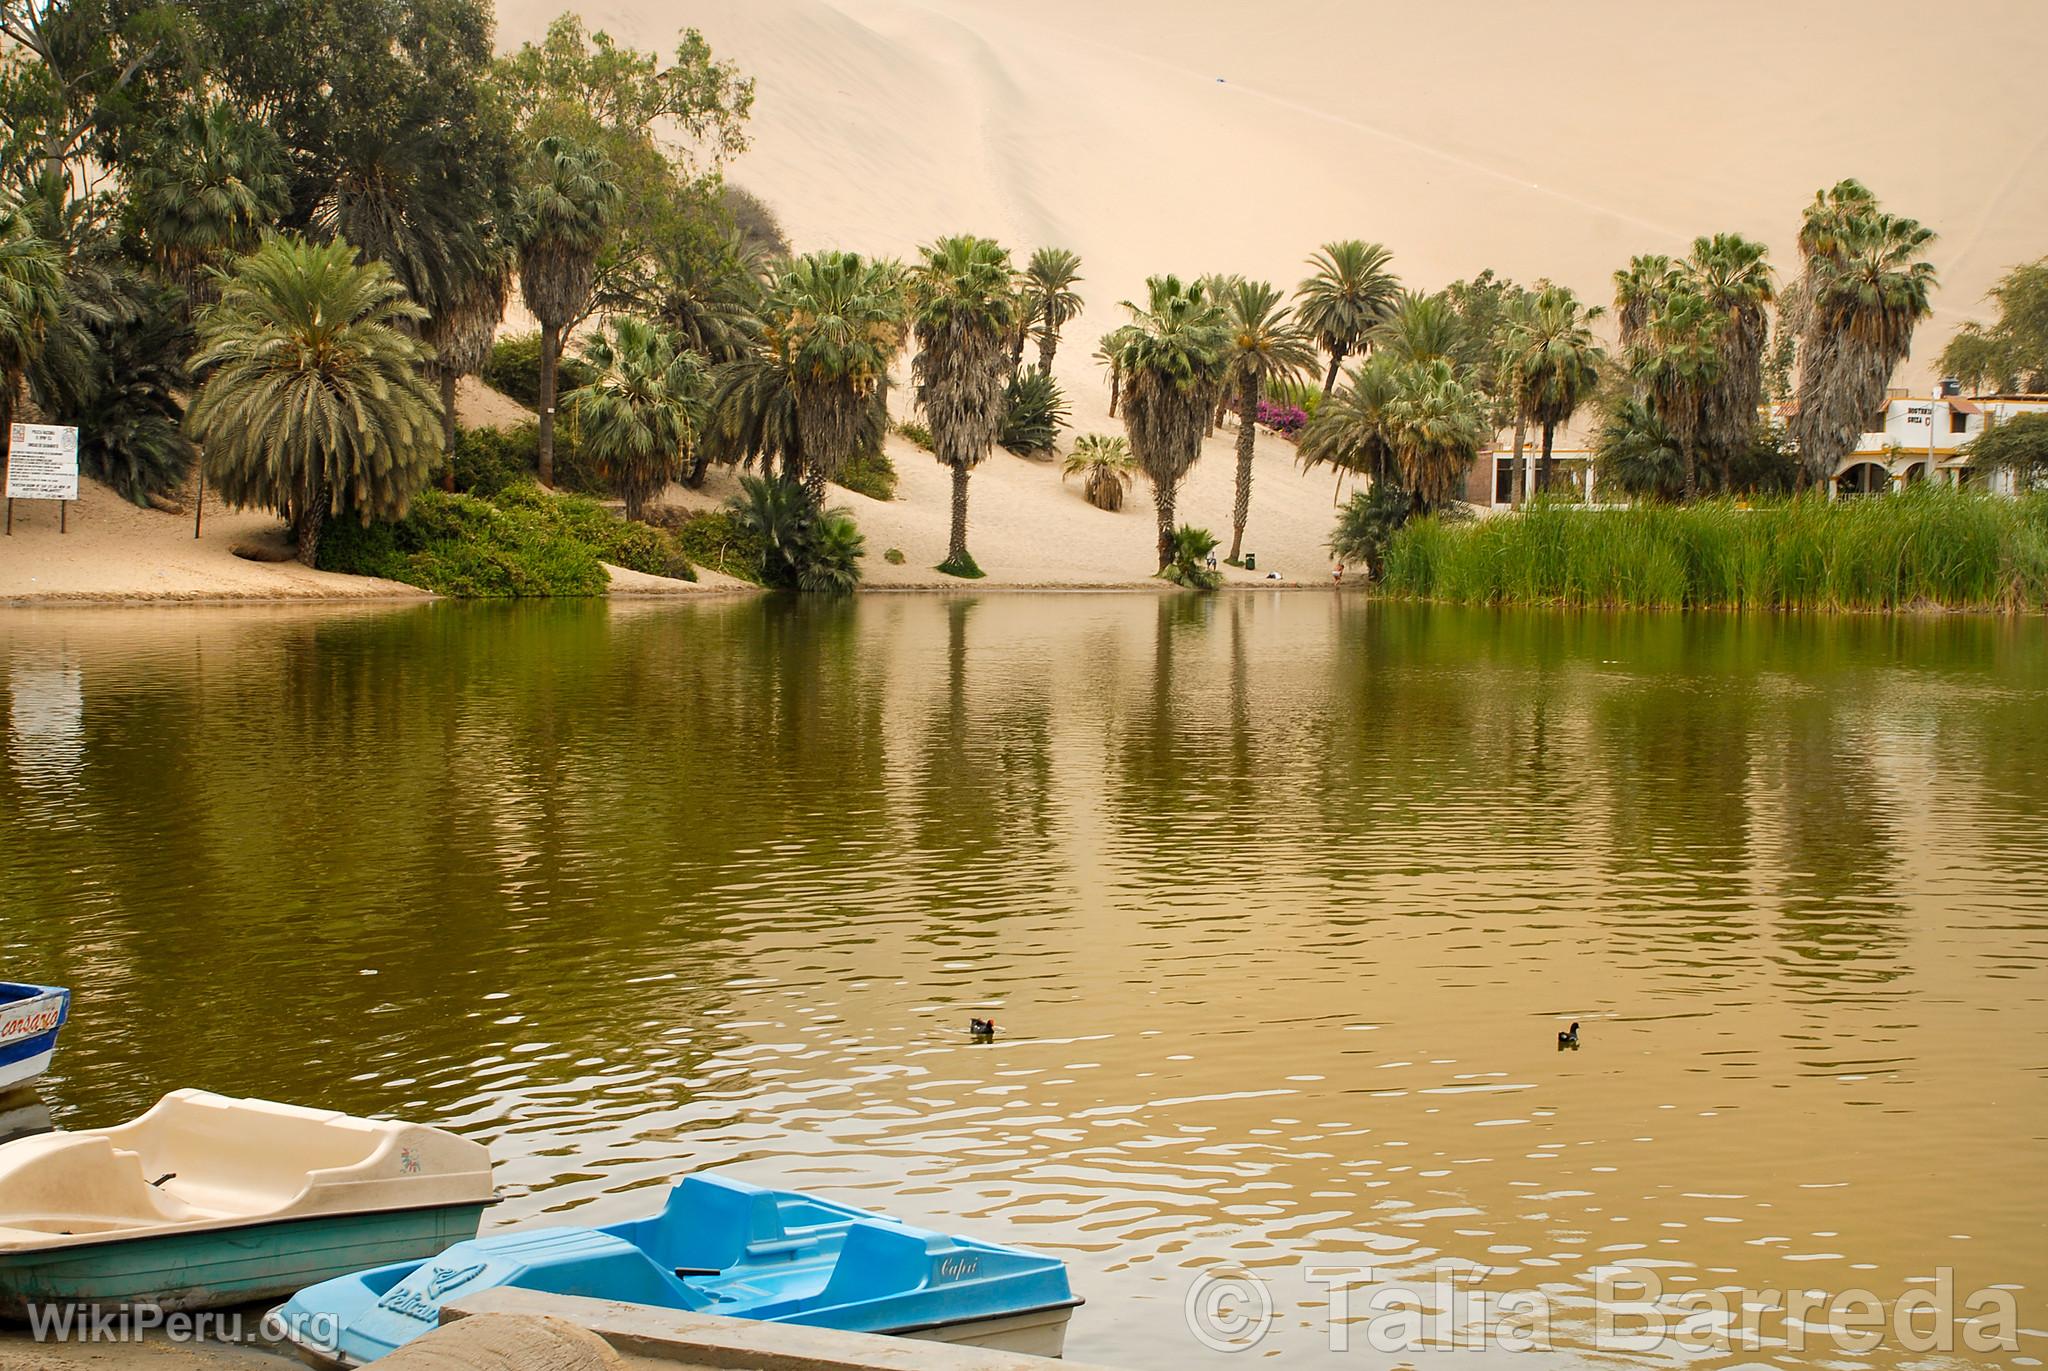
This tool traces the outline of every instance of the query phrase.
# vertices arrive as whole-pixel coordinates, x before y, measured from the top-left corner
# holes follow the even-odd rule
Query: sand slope
[[[776,205],[799,247],[838,246],[901,254],[938,234],[972,229],[1021,247],[1061,242],[1084,255],[1090,305],[1057,369],[1071,384],[1093,383],[1092,344],[1149,272],[1234,270],[1293,285],[1314,245],[1338,235],[1384,240],[1410,283],[1432,288],[1489,266],[1525,281],[1548,275],[1604,302],[1612,273],[1635,251],[1681,251],[1696,234],[1735,229],[1768,241],[1781,268],[1792,264],[1798,213],[1817,188],[1851,174],[1939,232],[1940,312],[1921,337],[1929,357],[2005,268],[2048,252],[2048,132],[2030,114],[2048,33],[2032,0],[1967,0],[1946,7],[1902,0],[1727,0],[1646,7],[1632,0],[1536,5],[1460,0],[1408,6],[1347,0],[1116,0],[696,0],[681,8],[646,0],[594,0],[577,6],[591,22],[642,45],[666,47],[687,23],[758,78],[753,147],[731,174]],[[534,35],[569,0],[500,0],[500,44]]]

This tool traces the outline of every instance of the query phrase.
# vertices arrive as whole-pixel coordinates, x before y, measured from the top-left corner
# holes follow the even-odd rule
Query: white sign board
[[[23,424],[12,424],[5,494],[6,499],[39,499],[76,500],[78,496],[78,431],[76,427]]]

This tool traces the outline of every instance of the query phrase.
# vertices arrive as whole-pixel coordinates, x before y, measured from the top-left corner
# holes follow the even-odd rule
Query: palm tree
[[[1527,498],[1527,475],[1524,455],[1528,422],[1528,395],[1524,376],[1517,362],[1520,341],[1535,325],[1535,292],[1521,290],[1504,302],[1499,321],[1489,342],[1494,354],[1494,376],[1513,421],[1511,508],[1519,509]]]
[[[1383,484],[1398,485],[1396,458],[1390,438],[1389,410],[1397,395],[1400,364],[1390,357],[1376,356],[1348,370],[1346,384],[1320,405],[1303,431],[1297,457],[1305,471],[1326,465],[1370,480],[1375,488]]]
[[[1081,311],[1084,301],[1071,287],[1083,279],[1079,273],[1081,262],[1077,254],[1063,248],[1040,248],[1033,253],[1023,275],[1026,310],[1034,324],[1039,351],[1038,369],[1048,374],[1059,343],[1061,329]]]
[[[1800,326],[1796,411],[1790,424],[1808,477],[1825,480],[1854,445],[1867,416],[1881,404],[1891,376],[1909,352],[1913,330],[1930,313],[1935,271],[1924,255],[1935,235],[1916,221],[1880,211],[1869,192],[1851,180],[1819,196],[1809,210],[1799,239],[1806,269],[1785,317]]]
[[[1123,302],[1132,319],[1103,340],[1119,367],[1123,416],[1134,457],[1153,483],[1158,523],[1157,554],[1161,572],[1172,563],[1175,505],[1178,487],[1198,457],[1209,416],[1227,374],[1231,339],[1225,312],[1199,286],[1170,275],[1147,278],[1148,298],[1143,307]]]
[[[27,215],[19,205],[0,199],[0,479],[4,479],[11,447],[11,426],[16,399],[26,370],[40,356],[47,333],[58,321],[63,302],[61,269],[56,251],[34,234]]]
[[[1604,312],[1599,307],[1584,308],[1570,289],[1552,285],[1540,291],[1527,314],[1515,317],[1508,332],[1508,364],[1526,421],[1542,426],[1542,444],[1538,482],[1539,490],[1547,493],[1552,483],[1554,434],[1597,389],[1605,353],[1586,324]]]
[[[1385,353],[1403,362],[1418,363],[1441,359],[1451,361],[1461,372],[1473,360],[1464,322],[1444,295],[1403,291],[1387,316],[1373,330],[1367,338],[1375,355]]]
[[[1718,381],[1723,364],[1719,343],[1722,319],[1700,296],[1681,285],[1671,290],[1658,311],[1636,333],[1636,341],[1627,348],[1626,363],[1630,375],[1643,387],[1661,424],[1679,448],[1683,463],[1682,498],[1692,500],[1698,492],[1698,449],[1703,427],[1705,393]]]
[[[1716,340],[1721,362],[1719,379],[1703,396],[1701,446],[1713,458],[1722,490],[1729,489],[1734,458],[1754,442],[1764,391],[1764,358],[1769,332],[1768,307],[1775,298],[1775,285],[1765,246],[1735,233],[1696,238],[1683,270],[1687,284],[1722,320]]]
[[[1078,438],[1062,465],[1062,479],[1075,476],[1083,477],[1083,495],[1093,506],[1108,512],[1119,512],[1131,481],[1134,465],[1127,440],[1119,436],[1087,434]]]
[[[613,303],[631,308],[659,321],[674,334],[680,346],[702,353],[714,364],[732,361],[746,354],[757,343],[762,329],[759,313],[766,286],[767,263],[760,250],[736,230],[708,247],[683,235],[656,244],[645,261],[637,265],[625,296]]]
[[[939,570],[970,577],[979,573],[967,546],[969,475],[994,446],[1004,424],[1006,380],[1010,377],[1004,346],[1018,308],[1009,253],[996,242],[970,235],[945,238],[922,249],[922,258],[911,271],[910,294],[918,352],[913,367],[918,404],[929,420],[935,457],[952,472],[952,513],[948,555]]]
[[[1236,480],[1230,562],[1239,562],[1250,505],[1259,403],[1268,379],[1296,377],[1312,371],[1316,364],[1313,341],[1294,320],[1279,291],[1269,283],[1236,280],[1224,301],[1230,333],[1229,366],[1225,389],[1235,389],[1239,418]]]
[[[861,436],[872,423],[873,403],[905,341],[907,309],[902,271],[896,263],[838,251],[821,251],[800,256],[787,266],[768,297],[763,337],[767,352],[786,370],[801,443],[795,454],[814,503],[822,507],[824,487],[859,447]]]
[[[1396,364],[1396,394],[1386,409],[1386,434],[1405,488],[1419,512],[1427,512],[1457,499],[1470,465],[1489,436],[1485,396],[1459,379],[1455,366],[1448,359],[1439,358],[1419,363]]]
[[[648,501],[681,472],[692,453],[703,416],[709,377],[695,352],[679,351],[661,328],[632,316],[616,316],[583,347],[583,357],[595,373],[593,379],[564,398],[579,420],[583,444],[622,496],[628,518],[641,519]]]
[[[552,485],[557,376],[564,332],[588,306],[595,283],[597,258],[607,238],[622,193],[613,181],[610,160],[600,151],[555,136],[541,139],[534,149],[540,177],[520,195],[518,255],[522,295],[541,326],[537,475],[544,485]]]
[[[1652,317],[1659,313],[1674,284],[1675,268],[1671,258],[1660,253],[1634,256],[1627,268],[1614,273],[1616,311],[1619,336],[1624,347],[1634,344]]]
[[[219,300],[202,314],[194,370],[206,378],[186,417],[189,431],[204,444],[204,462],[224,498],[238,506],[269,505],[291,526],[301,562],[314,566],[325,516],[352,510],[363,520],[402,517],[409,500],[429,479],[440,419],[437,398],[421,369],[426,350],[410,333],[423,315],[383,262],[358,263],[350,245],[273,236],[221,277]]]
[[[1388,268],[1392,254],[1380,244],[1351,240],[1328,243],[1308,260],[1314,273],[1297,288],[1297,319],[1331,357],[1323,388],[1324,397],[1331,394],[1343,359],[1365,348],[1370,331],[1391,314],[1401,293],[1398,279]]]
[[[264,230],[289,211],[289,194],[282,146],[266,126],[239,117],[225,101],[205,107],[187,106],[130,169],[126,212],[130,229],[141,239],[161,280],[190,291],[211,285],[202,269],[256,248]]]

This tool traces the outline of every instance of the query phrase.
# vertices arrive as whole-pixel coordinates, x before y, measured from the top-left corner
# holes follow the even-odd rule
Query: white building
[[[2048,412],[2048,396],[1997,396],[1965,397],[1947,394],[1919,398],[1895,390],[1885,407],[1880,428],[1863,433],[1855,449],[1837,466],[1830,489],[1836,496],[1894,491],[1932,476],[1944,484],[1970,485],[1987,478],[1972,469],[1961,449],[1989,426],[2020,414]],[[2014,477],[2008,472],[1989,476],[1989,489],[2002,494],[2015,494]]]

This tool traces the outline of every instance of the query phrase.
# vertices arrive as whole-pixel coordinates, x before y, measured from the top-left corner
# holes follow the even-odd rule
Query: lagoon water
[[[2048,1348],[2048,633],[2040,620],[1571,616],[1389,607],[1348,595],[1241,593],[1208,598],[1101,595],[865,596],[854,602],[11,611],[0,630],[0,974],[72,984],[78,1003],[42,1099],[63,1127],[112,1122],[179,1085],[442,1122],[492,1145],[509,1198],[487,1222],[606,1221],[649,1209],[671,1177],[708,1165],[1067,1256],[1083,1295],[1068,1354],[1141,1369],[1225,1362],[1189,1329],[1189,1293],[1213,1343],[1253,1295],[1212,1281],[1248,1275],[1273,1308],[1253,1357],[1369,1367],[1499,1364],[1514,1333],[1495,1298],[1542,1311],[1550,1367],[1615,1361],[1604,1319],[1653,1275],[1669,1311],[1689,1295],[1819,1291],[1987,1299],[1947,1352],[1841,1351],[1826,1314],[1755,1313],[1756,1350],[1661,1345],[1628,1358],[1653,1365],[2038,1366]],[[1418,1290],[1412,1351],[1375,1349],[1374,1292]],[[1963,1334],[1997,1330],[1999,1297],[2015,1309],[2016,1349],[1972,1351]],[[1333,1353],[1328,1282],[1347,1269],[1371,1275],[1351,1296]],[[970,1043],[967,1017],[992,1011],[1003,1036]]]

